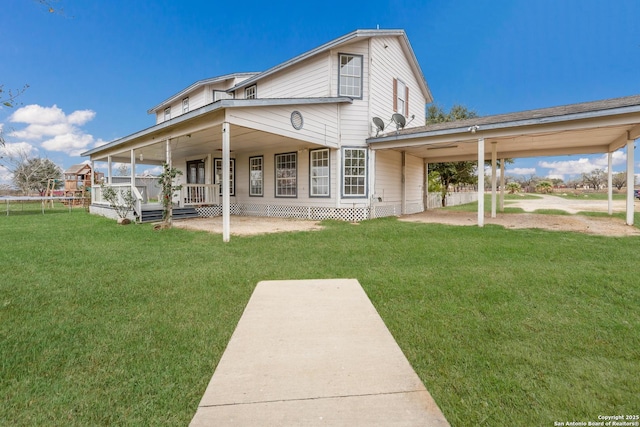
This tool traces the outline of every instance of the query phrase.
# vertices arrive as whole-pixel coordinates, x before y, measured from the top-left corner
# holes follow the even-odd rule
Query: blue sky
[[[197,80],[234,72],[261,71],[358,28],[405,29],[436,101],[446,108],[459,102],[481,115],[488,115],[640,94],[640,0],[622,0],[394,1],[253,2],[224,3],[215,1],[50,0],[50,4],[64,13],[51,13],[35,0],[3,0],[0,30],[0,82],[7,90],[30,86],[19,99],[21,106],[0,109],[0,121],[9,147],[23,147],[40,156],[49,158],[64,168],[86,160],[77,154],[97,145],[154,125],[154,118],[145,111]],[[604,155],[517,160],[506,172],[568,178],[597,167],[607,168]],[[625,170],[625,152],[615,155],[614,171]],[[640,153],[636,150],[636,172],[640,171]],[[0,168],[0,182],[7,179]]]

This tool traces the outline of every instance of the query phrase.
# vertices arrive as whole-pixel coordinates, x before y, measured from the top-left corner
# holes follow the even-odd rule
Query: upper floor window
[[[354,98],[362,98],[362,88],[363,84],[362,80],[362,67],[363,57],[359,55],[343,54],[339,54],[339,80],[338,84],[339,88],[339,96],[346,96]]]
[[[164,120],[166,121],[171,119],[171,107],[166,107],[164,111]]]
[[[189,112],[189,98],[187,97],[188,98],[184,98],[182,102],[182,110],[183,114]]]
[[[393,79],[393,91],[394,103],[393,108],[394,112],[400,113],[405,116],[408,116],[409,110],[408,106],[409,94],[409,90],[405,83],[397,79]]]
[[[257,97],[257,86],[255,85],[253,85],[246,88],[245,89],[245,99],[256,99]]]

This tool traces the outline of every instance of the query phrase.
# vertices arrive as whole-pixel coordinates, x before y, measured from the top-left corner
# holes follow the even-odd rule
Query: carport
[[[441,123],[403,130],[368,139],[369,146],[374,150],[394,150],[425,159],[425,168],[430,163],[465,161],[478,161],[478,165],[483,165],[486,159],[491,159],[492,168],[491,179],[491,217],[496,218],[497,194],[497,159],[608,153],[608,186],[609,214],[612,214],[612,153],[626,146],[627,155],[626,224],[634,225],[634,141],[640,137],[640,95],[483,117],[453,122]],[[478,226],[484,226],[484,173],[478,173]],[[504,190],[504,162],[501,161],[501,186]]]

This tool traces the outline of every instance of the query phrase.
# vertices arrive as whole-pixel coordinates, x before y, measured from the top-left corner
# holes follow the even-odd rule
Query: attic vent
[[[298,111],[293,111],[291,114],[291,123],[294,129],[298,130],[302,129],[304,122],[302,114]]]

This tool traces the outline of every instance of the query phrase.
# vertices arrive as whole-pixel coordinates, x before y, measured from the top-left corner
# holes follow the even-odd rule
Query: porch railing
[[[133,186],[128,183],[123,183],[121,184],[114,184],[108,185],[117,191],[118,195],[118,203],[124,204],[124,193],[128,190],[130,190],[134,198],[134,205],[133,207],[135,215],[140,216],[142,211],[142,205],[144,201],[144,197],[143,195],[144,189]],[[104,199],[103,194],[102,187],[95,184],[92,188],[92,195],[93,199],[91,203],[103,205],[109,205],[108,201]]]
[[[220,184],[183,184],[180,193],[180,201],[183,206],[206,205],[220,205],[220,198],[219,194],[220,188]]]

